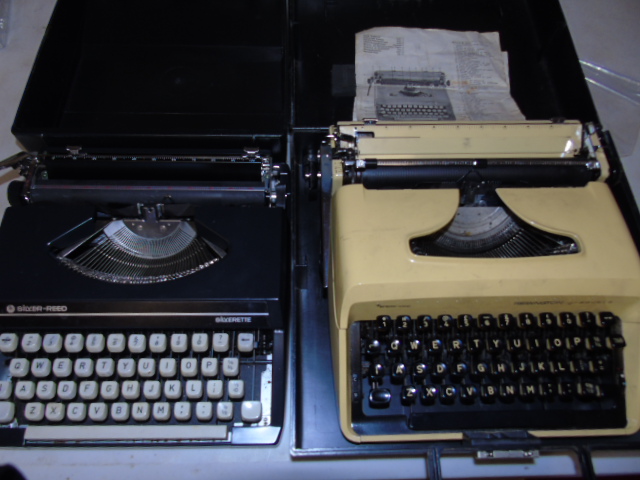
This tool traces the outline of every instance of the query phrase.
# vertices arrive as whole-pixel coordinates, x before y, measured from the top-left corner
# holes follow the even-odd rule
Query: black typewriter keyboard
[[[380,317],[373,321],[356,321],[351,330],[353,423],[355,429],[368,434],[414,433],[432,431],[488,429],[582,429],[620,427],[626,424],[622,352],[625,342],[621,334],[620,319],[610,312],[560,313],[459,315]]]
[[[435,120],[439,121],[446,120],[454,120],[449,107],[445,105],[440,105],[434,104],[430,105],[410,104],[380,104],[376,110],[380,118],[386,120]]]
[[[0,425],[7,427],[26,427],[25,438],[26,442],[185,442],[189,441],[273,443],[276,438],[259,436],[272,425],[272,409],[277,410],[281,395],[274,392],[274,332],[258,330],[242,331],[144,331],[133,333],[77,330],[72,332],[38,331],[0,333]],[[241,430],[253,431],[244,435]]]

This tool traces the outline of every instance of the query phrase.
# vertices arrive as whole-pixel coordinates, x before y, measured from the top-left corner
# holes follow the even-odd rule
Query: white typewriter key
[[[104,349],[106,344],[104,334],[89,334],[86,339],[85,348],[91,353],[101,353]]]
[[[172,358],[164,358],[160,360],[159,367],[159,371],[161,376],[166,378],[175,376],[177,372],[177,363],[176,359]]]
[[[12,382],[8,381],[0,381],[0,400],[5,400],[9,399],[11,395],[13,390],[12,386]]]
[[[30,400],[34,397],[36,389],[35,383],[31,381],[17,381],[15,388],[15,396],[20,400]]]
[[[107,348],[109,352],[114,353],[120,353],[124,351],[125,347],[125,336],[122,334],[110,334],[107,338]]]
[[[118,376],[125,378],[129,378],[133,376],[136,372],[136,367],[135,360],[131,358],[122,358],[118,360],[117,369]]]
[[[63,420],[65,416],[65,405],[62,403],[47,403],[45,409],[45,415],[46,419],[52,422],[59,422]]]
[[[99,402],[101,403],[91,403],[89,406],[89,410],[88,414],[89,418],[95,422],[102,422],[107,419],[108,409],[107,404]]]
[[[255,423],[260,421],[262,417],[262,410],[260,401],[243,401],[241,408],[241,416],[243,421],[247,423]]]
[[[42,338],[40,334],[31,333],[23,335],[21,342],[21,346],[23,351],[29,353],[34,353],[40,350],[42,343]]]
[[[156,353],[162,353],[166,350],[167,346],[167,338],[165,334],[151,334],[149,341],[149,348],[151,352]]]
[[[181,361],[181,373],[183,377],[193,377],[197,375],[198,369],[198,363],[197,359],[191,358],[182,358]]]
[[[213,358],[208,357],[201,360],[201,371],[203,376],[208,377],[212,377],[218,375],[218,358]]]
[[[164,393],[166,398],[172,400],[179,399],[182,395],[182,385],[181,381],[177,380],[167,380],[164,385]]]
[[[139,398],[140,394],[140,382],[132,380],[128,380],[122,383],[121,390],[122,396],[127,400],[135,400]]]
[[[138,375],[144,378],[148,378],[154,376],[156,372],[156,360],[152,358],[144,358],[138,360]]]
[[[82,378],[86,378],[92,375],[94,371],[94,361],[89,358],[77,358],[74,363],[74,372],[76,376]]]
[[[192,347],[191,347],[194,352],[201,353],[207,351],[209,344],[208,339],[208,335],[204,333],[197,333],[192,335],[191,341]]]
[[[22,378],[26,376],[29,372],[29,366],[30,364],[28,360],[24,358],[14,358],[10,360],[9,371],[10,375],[14,378]]]
[[[188,339],[186,334],[172,334],[170,344],[172,351],[176,353],[184,353],[187,349],[188,343]]]
[[[0,424],[7,424],[12,422],[15,416],[15,406],[13,402],[0,401]]]
[[[146,349],[146,336],[139,334],[131,334],[128,339],[128,348],[131,353],[143,353]]]
[[[202,381],[198,380],[188,380],[186,383],[186,394],[189,399],[198,399],[202,397],[203,393],[203,385]]]
[[[168,421],[171,416],[171,408],[169,402],[159,402],[153,404],[153,409],[152,413],[155,420],[160,421]]]
[[[25,405],[24,415],[27,420],[33,422],[37,422],[41,421],[44,417],[45,411],[45,407],[43,403],[37,402],[30,402]]]
[[[70,400],[74,399],[77,393],[77,384],[73,381],[61,381],[58,385],[57,393],[59,398],[62,400]]]
[[[81,422],[85,420],[87,412],[87,408],[86,404],[82,403],[73,402],[68,404],[66,410],[67,419],[73,422]]]
[[[228,351],[230,346],[229,335],[228,333],[215,333],[213,336],[213,347],[214,351],[221,353]]]
[[[200,421],[210,421],[213,417],[213,404],[210,402],[197,402],[196,405],[196,418]]]
[[[137,402],[132,405],[131,411],[131,415],[134,420],[141,422],[147,421],[150,417],[151,411],[149,403],[143,402]]]
[[[218,419],[222,421],[229,421],[233,419],[233,403],[229,402],[219,402],[217,405],[216,414]]]
[[[118,398],[120,393],[119,387],[119,383],[114,381],[106,381],[101,384],[100,393],[101,397],[105,400],[114,400]]]
[[[130,408],[130,404],[123,402],[116,402],[111,405],[110,414],[112,419],[117,422],[123,422],[129,420]]]
[[[84,344],[84,335],[75,333],[65,335],[64,346],[66,352],[71,353],[77,353],[83,350]]]
[[[36,388],[36,395],[38,399],[45,400],[52,400],[55,396],[57,391],[57,387],[54,381],[39,381]]]
[[[179,421],[186,421],[190,420],[191,416],[191,406],[190,402],[181,401],[174,404],[174,418]]]
[[[145,381],[143,385],[143,393],[144,397],[148,400],[156,400],[160,398],[161,392],[161,385],[159,381]]]
[[[244,380],[230,380],[228,384],[228,394],[230,399],[240,399],[244,397]]]
[[[37,358],[32,361],[31,368],[31,372],[35,378],[43,378],[48,376],[51,372],[51,360],[47,358]]]
[[[230,377],[236,377],[240,372],[240,366],[239,359],[233,357],[223,358],[223,372],[225,376]]]
[[[57,353],[61,351],[63,344],[62,336],[59,334],[46,334],[43,339],[42,347],[45,352],[50,353]]]
[[[17,348],[19,343],[17,334],[11,333],[4,333],[0,335],[0,352],[5,353],[10,353],[14,352]]]
[[[237,347],[239,352],[245,353],[249,353],[253,351],[254,347],[254,337],[253,333],[239,333],[237,337]]]
[[[70,359],[66,358],[58,358],[54,360],[52,368],[54,375],[59,378],[65,378],[71,375],[72,371],[72,363]]]
[[[96,361],[95,369],[96,373],[99,377],[106,378],[113,376],[115,372],[115,363],[114,359],[108,358],[101,358]]]
[[[78,392],[81,399],[88,400],[93,400],[97,397],[99,389],[98,388],[98,383],[94,381],[82,381],[79,386],[79,390]]]
[[[207,383],[207,397],[211,399],[220,399],[223,394],[223,382],[220,380],[208,380]]]

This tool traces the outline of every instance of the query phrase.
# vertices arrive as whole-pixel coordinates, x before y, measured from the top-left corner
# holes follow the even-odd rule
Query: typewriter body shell
[[[298,174],[302,192],[311,184],[312,196],[298,195],[296,207],[299,229],[298,263],[305,266],[304,281],[298,280],[299,332],[297,350],[298,405],[293,455],[411,455],[417,453],[544,449],[637,445],[640,415],[637,408],[638,378],[636,351],[640,278],[638,212],[611,139],[598,128],[599,121],[558,2],[477,2],[374,4],[355,1],[326,6],[324,18],[319,18],[309,2],[294,5],[294,15],[305,27],[291,31],[301,68],[296,70],[294,123],[294,156],[308,159],[306,175]],[[355,33],[380,25],[441,29],[500,32],[502,50],[508,54],[511,93],[528,123],[538,128],[580,129],[589,124],[595,125],[600,169],[596,178],[567,185],[556,184],[550,175],[540,188],[506,186],[495,190],[501,201],[527,223],[579,241],[580,252],[566,256],[566,267],[554,268],[560,257],[490,259],[486,258],[447,258],[414,254],[410,241],[439,230],[455,217],[462,190],[442,184],[423,188],[362,185],[364,181],[345,180],[345,165],[340,156],[345,150],[353,150],[352,165],[385,159],[389,162],[430,158],[423,153],[438,151],[431,158],[561,157],[569,132],[562,143],[545,150],[544,141],[516,134],[502,152],[477,130],[492,127],[491,123],[376,118],[351,120],[355,86],[348,81],[355,55],[351,40]],[[367,372],[349,360],[358,346],[353,327],[366,320],[372,325],[383,315],[394,321],[405,315],[416,321],[422,314],[456,316],[467,314],[518,312],[581,311],[589,304],[597,312],[609,309],[624,319],[626,420],[609,429],[604,427],[575,429],[510,427],[500,423],[478,428],[456,422],[433,429],[398,427],[394,418],[383,419],[375,428],[367,426],[362,414],[354,419],[352,409],[358,394],[366,401],[367,391],[357,391]],[[412,125],[439,132],[425,135],[424,151],[413,147]],[[450,145],[445,141],[447,125],[464,130]],[[322,226],[312,225],[308,216],[321,214]],[[464,151],[465,138],[479,151]],[[341,426],[340,433],[325,426],[329,421]],[[306,254],[316,248],[319,258],[308,258]],[[506,121],[500,128],[521,128]],[[331,83],[321,82],[331,70]],[[364,416],[377,413],[372,406]]]
[[[109,416],[93,423],[87,416],[75,423],[66,419],[28,421],[24,403],[15,404],[15,421],[4,422],[0,437],[6,445],[129,444],[277,444],[284,420],[286,340],[289,319],[289,171],[285,154],[288,88],[286,77],[284,4],[269,1],[247,14],[244,4],[213,5],[208,2],[192,2],[173,8],[172,2],[136,2],[130,4],[61,0],[56,5],[13,125],[13,133],[27,152],[20,168],[26,179],[11,186],[12,206],[6,211],[0,231],[2,283],[0,329],[10,336],[32,334],[64,339],[73,334],[106,340],[113,334],[148,342],[140,357],[153,358],[150,335],[158,334],[168,342],[174,333],[204,339],[210,353],[214,331],[231,341],[226,350],[237,356],[245,401],[265,400],[250,423],[240,419],[240,403],[234,404],[222,429],[210,429],[217,421],[211,410],[196,421],[195,402],[188,418],[141,421],[140,437],[130,416],[121,426]],[[97,252],[95,230],[106,221],[106,242],[132,251],[117,261],[116,248],[96,262],[82,266],[79,257],[62,259],[73,251]],[[192,256],[178,241],[180,231],[192,236],[192,245],[204,238],[203,249]],[[118,218],[129,230],[121,244],[109,230]],[[172,432],[143,433],[148,423],[178,427]],[[8,368],[12,355],[37,363],[19,347],[4,360]],[[97,356],[110,357],[106,349],[92,357],[87,347],[80,352],[97,365]],[[250,350],[243,356],[237,343],[244,333]],[[156,257],[159,275],[145,273]],[[57,425],[72,428],[60,436],[54,432]],[[112,258],[125,267],[105,267]],[[134,426],[131,436],[116,427]],[[178,383],[181,372],[178,358],[178,373],[169,376]],[[24,386],[38,381],[24,376]],[[173,262],[174,274],[162,269]],[[139,358],[125,347],[124,356]],[[53,373],[43,380],[58,382]],[[101,382],[94,374],[84,380]],[[203,253],[209,260],[192,260]],[[82,381],[73,374],[66,380]],[[6,367],[1,380],[8,381]],[[70,401],[81,403],[80,395]]]

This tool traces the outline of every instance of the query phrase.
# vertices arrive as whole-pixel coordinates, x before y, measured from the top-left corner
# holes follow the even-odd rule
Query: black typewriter
[[[57,4],[12,130],[26,151],[2,163],[20,169],[25,179],[10,185],[11,203],[0,228],[0,442],[7,445],[168,444],[273,444],[278,441],[284,421],[286,345],[289,279],[288,174],[282,136],[286,124],[283,37],[278,24],[283,6],[273,1],[248,10],[237,4],[222,6],[196,1],[175,11],[150,1],[116,7],[112,2],[62,0]]]

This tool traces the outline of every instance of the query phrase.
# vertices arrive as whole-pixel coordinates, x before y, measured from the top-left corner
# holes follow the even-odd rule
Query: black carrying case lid
[[[13,133],[27,150],[35,152],[64,151],[67,146],[80,146],[87,151],[204,151],[251,146],[266,147],[273,151],[281,150],[288,120],[288,98],[286,80],[286,3],[279,0],[237,0],[230,2],[163,0],[59,0],[46,32],[13,126]]]

